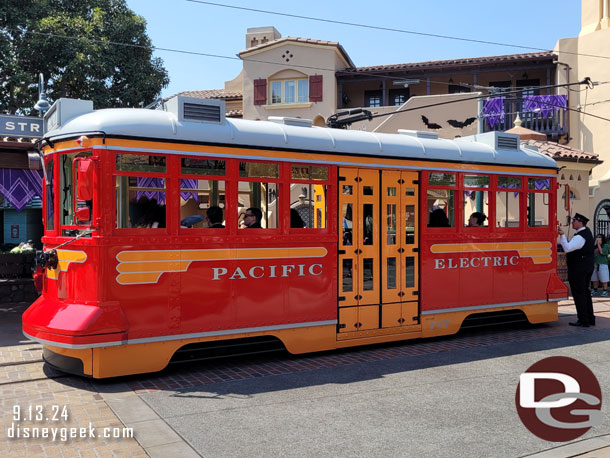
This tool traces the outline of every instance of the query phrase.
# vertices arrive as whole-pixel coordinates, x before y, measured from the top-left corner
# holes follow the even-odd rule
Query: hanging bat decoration
[[[437,129],[441,129],[443,127],[441,125],[434,123],[430,123],[427,117],[422,115],[421,117],[423,122],[429,130],[430,129],[437,130]]]
[[[463,121],[451,120],[447,120],[448,123],[453,127],[458,128],[462,128],[467,126],[473,123],[476,119],[476,117],[470,117]]]

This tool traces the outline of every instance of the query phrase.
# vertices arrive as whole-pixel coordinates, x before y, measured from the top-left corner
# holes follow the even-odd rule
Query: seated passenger
[[[262,216],[262,212],[259,208],[251,207],[246,210],[244,214],[243,224],[245,228],[262,228],[261,224]]]
[[[447,216],[444,210],[437,208],[430,213],[428,227],[451,227]]]
[[[223,221],[223,213],[222,209],[218,206],[212,206],[208,208],[206,215],[207,225],[208,228],[224,228]]]
[[[475,212],[470,215],[468,222],[468,227],[484,227],[484,223],[487,218],[485,214],[481,212]]]

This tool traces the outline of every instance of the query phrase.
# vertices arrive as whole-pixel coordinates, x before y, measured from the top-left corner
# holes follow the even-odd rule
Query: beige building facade
[[[581,31],[578,37],[560,39],[553,50],[519,54],[361,67],[356,67],[345,50],[338,42],[282,36],[274,27],[248,28],[245,38],[245,49],[238,54],[243,61],[242,73],[225,83],[225,89],[209,91],[189,91],[186,95],[225,100],[227,116],[238,116],[247,119],[262,120],[274,116],[311,119],[316,126],[325,126],[329,117],[336,113],[352,109],[367,109],[374,117],[352,123],[346,128],[395,134],[399,129],[427,130],[449,139],[492,130],[506,131],[514,127],[516,116],[523,118],[523,126],[544,135],[535,147],[556,159],[560,166],[558,197],[562,199],[569,184],[570,211],[588,215],[596,232],[610,233],[610,133],[608,122],[610,102],[610,59],[605,58],[610,40],[610,0],[582,0]],[[556,107],[550,116],[525,107],[524,100],[531,97],[564,96],[565,108]],[[493,98],[501,99],[501,112],[494,120],[483,105]],[[586,77],[599,84],[566,88],[544,88],[548,86],[581,81]],[[558,217],[562,223],[568,212],[561,204]],[[482,95],[491,98],[479,100]]]
[[[577,149],[596,153],[603,162],[591,171],[589,207],[587,212],[594,224],[596,233],[610,234],[610,120],[610,58],[610,0],[582,0],[581,29],[578,37],[561,39],[557,43],[554,51],[558,56],[558,65],[557,72],[558,82],[575,82],[590,77],[594,85],[582,91],[571,94],[571,105],[580,111],[570,112],[569,122],[571,135],[568,145]]]
[[[247,119],[266,119],[271,116],[280,116],[311,119],[315,125],[325,126],[327,116],[335,112],[337,105],[337,87],[335,77],[336,71],[354,67],[349,57],[340,44],[336,42],[290,37],[282,37],[274,27],[250,28],[246,35],[247,48],[238,55],[243,61],[242,89],[243,93],[243,116]]]

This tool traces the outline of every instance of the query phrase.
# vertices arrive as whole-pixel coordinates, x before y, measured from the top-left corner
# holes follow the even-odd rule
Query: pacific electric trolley
[[[557,301],[568,293],[556,274],[557,165],[552,159],[520,145],[518,136],[494,132],[450,141],[425,132],[404,131],[392,135],[313,127],[311,121],[293,118],[272,118],[268,121],[225,119],[223,102],[175,97],[161,110],[129,109],[94,110],[90,102],[67,99],[57,101],[45,118],[47,132],[43,144],[45,183],[43,240],[48,260],[41,297],[23,314],[24,335],[43,344],[45,361],[65,371],[101,378],[162,370],[180,348],[222,341],[245,342],[271,338],[279,340],[289,352],[300,353],[456,333],[463,323],[515,314],[537,324],[557,320]],[[245,228],[244,216],[259,212],[261,228]],[[214,212],[222,221],[211,227]]]

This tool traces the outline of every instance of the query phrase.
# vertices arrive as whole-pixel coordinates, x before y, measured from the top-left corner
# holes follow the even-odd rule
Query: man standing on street
[[[594,268],[594,239],[592,233],[586,225],[590,220],[577,212],[572,219],[572,227],[576,232],[569,242],[567,240],[561,228],[557,229],[560,236],[560,242],[564,250],[567,254],[568,279],[571,291],[577,311],[577,321],[568,323],[573,326],[587,327],[595,325],[595,317],[593,311],[593,306],[589,288],[591,278]]]

